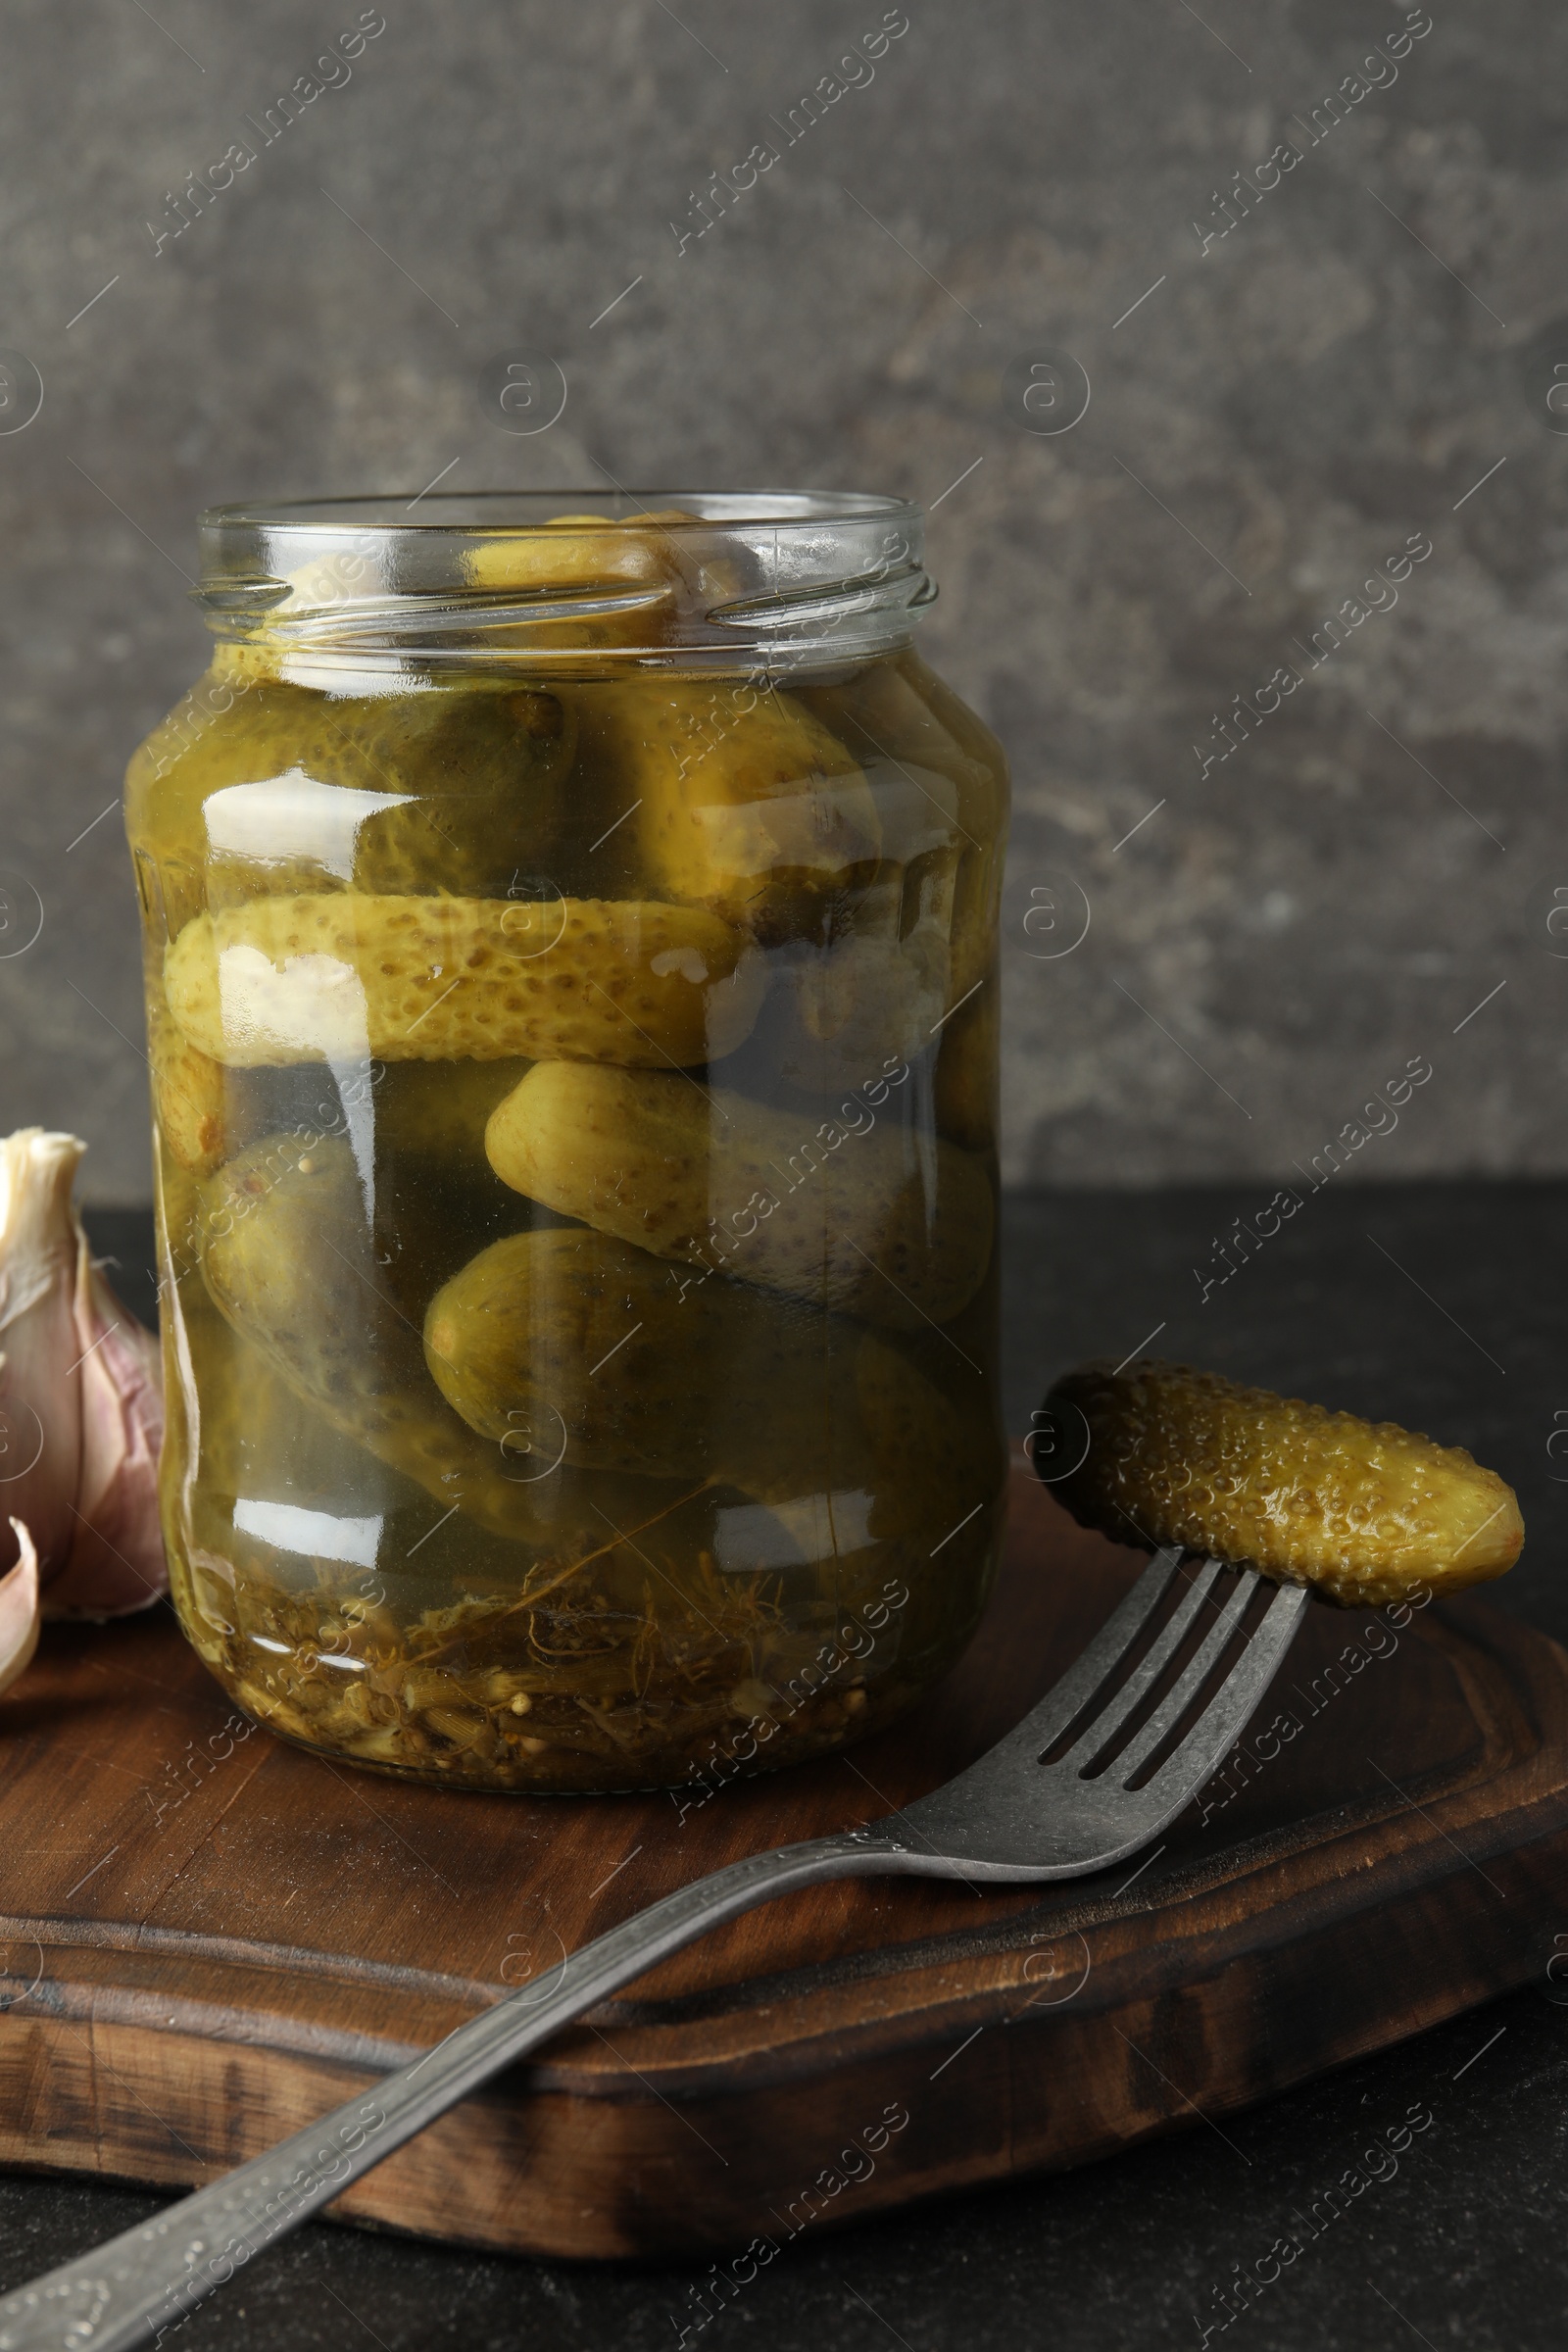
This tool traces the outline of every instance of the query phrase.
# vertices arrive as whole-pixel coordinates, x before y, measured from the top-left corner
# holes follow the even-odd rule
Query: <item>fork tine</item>
[[[1017,1729],[1037,1755],[1051,1746],[1082,1709],[1163,1598],[1182,1556],[1178,1546],[1158,1550],[1102,1628]]]
[[[1114,1777],[1124,1785],[1168,1735],[1204,1683],[1237,1629],[1255,1592],[1255,1578],[1250,1575],[1239,1579],[1238,1587],[1218,1612],[1198,1650],[1127,1749],[1115,1759]],[[1206,1564],[1217,1573],[1220,1564],[1211,1561]]]
[[[1287,1650],[1312,1595],[1304,1585],[1278,1588],[1241,1658],[1193,1729],[1150,1782],[1142,1794],[1184,1789],[1189,1796],[1198,1793],[1256,1708]],[[1248,1589],[1262,1579],[1248,1571]]]
[[[1115,1691],[1060,1761],[1063,1767],[1077,1761],[1087,1763],[1093,1752],[1106,1745],[1147,1693],[1181,1643],[1222,1570],[1220,1562],[1208,1559],[1197,1572],[1175,1610],[1134,1672]]]

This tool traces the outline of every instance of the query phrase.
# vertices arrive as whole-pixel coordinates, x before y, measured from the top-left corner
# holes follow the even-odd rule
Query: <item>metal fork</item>
[[[1211,1599],[1222,1564],[1203,1561],[1161,1622],[1183,1556],[1172,1548],[1159,1553],[1063,1678],[1006,1737],[943,1788],[870,1825],[748,1857],[678,1890],[594,1940],[454,2033],[419,2058],[287,2140],[77,2260],[0,2300],[0,2352],[121,2352],[177,2325],[200,2300],[442,2113],[565,2024],[712,1927],[795,1887],[846,1876],[901,1874],[1010,1885],[1079,1876],[1123,1860],[1156,1837],[1200,1789],[1251,1716],[1294,1637],[1309,1595],[1303,1588],[1276,1589],[1228,1672],[1209,1690],[1262,1582],[1246,1570],[1221,1605]],[[1168,1689],[1148,1705],[1208,1605],[1213,1620]],[[1149,1644],[1115,1687],[1108,1681],[1143,1638]],[[1064,1753],[1043,1761],[1070,1734]]]

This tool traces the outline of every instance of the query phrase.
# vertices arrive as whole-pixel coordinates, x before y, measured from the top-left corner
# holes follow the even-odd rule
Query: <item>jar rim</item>
[[[198,520],[203,533],[236,529],[301,530],[317,536],[337,526],[352,530],[478,533],[539,531],[556,527],[557,516],[598,514],[607,521],[629,522],[644,514],[656,518],[660,533],[690,534],[728,524],[807,529],[834,523],[924,521],[920,502],[886,494],[851,491],[759,489],[721,492],[661,487],[605,490],[602,486],[569,486],[533,489],[461,492],[367,493],[338,497],[226,502],[203,510]],[[533,510],[533,514],[504,514],[508,507]]]
[[[348,663],[366,673],[472,664],[560,668],[580,657],[622,665],[740,668],[854,662],[900,646],[937,592],[923,565],[923,508],[906,498],[850,491],[630,491],[617,488],[387,494],[220,505],[201,516],[202,579],[194,594],[214,634],[298,675],[302,664]]]

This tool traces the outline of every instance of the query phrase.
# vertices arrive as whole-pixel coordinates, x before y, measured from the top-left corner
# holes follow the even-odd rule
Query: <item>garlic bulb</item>
[[[83,1145],[77,1138],[31,1128],[0,1141],[0,1508],[12,1532],[0,1529],[0,1686],[22,1667],[36,1636],[35,1614],[107,1617],[146,1606],[168,1588],[157,1509],[157,1460],[164,1427],[157,1344],[121,1303],[95,1264],[70,1196]],[[28,1597],[31,1634],[17,1633],[23,1595]]]

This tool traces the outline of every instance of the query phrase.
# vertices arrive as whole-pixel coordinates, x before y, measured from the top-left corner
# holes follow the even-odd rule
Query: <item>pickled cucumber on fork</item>
[[[1083,1460],[1069,1475],[1052,1480],[1053,1490],[1078,1520],[1123,1542],[1178,1544],[1254,1567],[1275,1581],[1303,1584],[1341,1606],[1377,1606],[1426,1588],[1444,1592],[1495,1578],[1512,1566],[1523,1544],[1523,1522],[1513,1491],[1461,1447],[1446,1447],[1390,1423],[1376,1424],[1177,1364],[1143,1359],[1115,1370],[1101,1362],[1084,1365],[1054,1384],[1045,1407],[1068,1455],[1088,1439]]]
[[[989,1267],[994,1230],[994,1199],[983,1163],[947,1142],[917,1136],[857,1102],[854,1122],[773,1109],[728,1089],[703,1088],[680,1074],[541,1060],[491,1116],[487,1130],[488,1157],[502,1181],[549,1207],[662,1256],[729,1274],[794,1298],[906,1331],[951,1319],[973,1298]]]
[[[584,692],[577,700],[583,760],[612,777],[620,808],[628,812],[650,887],[679,902],[705,906],[769,944],[815,928],[822,903],[873,873],[880,855],[880,830],[874,799],[853,755],[794,696],[734,679],[668,676],[627,680],[609,693]]]
[[[763,985],[760,956],[746,935],[704,909],[661,904],[554,899],[485,900],[342,893],[259,899],[191,920],[167,951],[164,979],[171,1011],[187,1040],[217,1060],[234,1066],[277,1066],[305,1059],[492,1059],[563,1054],[666,1067],[700,1063],[735,1049],[754,1024]]]
[[[371,1454],[496,1534],[546,1544],[566,1537],[575,1523],[592,1535],[598,1524],[586,1497],[569,1478],[530,1476],[555,1430],[514,1428],[508,1446],[486,1443],[454,1414],[429,1380],[418,1338],[385,1294],[367,1224],[361,1177],[349,1143],[330,1137],[303,1152],[297,1137],[266,1138],[227,1163],[204,1186],[199,1223],[200,1264],[207,1290],[223,1318],[295,1393]],[[634,1492],[606,1502],[634,1514],[649,1497],[640,1481]]]

